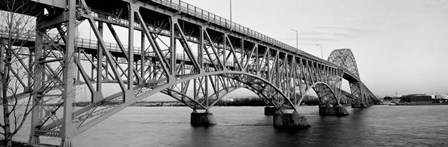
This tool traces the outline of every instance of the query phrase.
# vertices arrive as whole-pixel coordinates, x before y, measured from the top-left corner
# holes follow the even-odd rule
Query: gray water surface
[[[272,116],[263,115],[263,107],[215,107],[211,110],[219,125],[208,127],[193,127],[189,124],[191,109],[186,107],[129,107],[90,129],[75,137],[72,145],[85,147],[116,146],[177,146],[194,147],[198,146],[213,147],[265,146],[269,147],[276,146],[448,146],[448,106],[374,106],[364,109],[353,109],[347,107],[350,115],[345,117],[319,116],[317,106],[300,106],[300,113],[305,115],[312,127],[304,130],[277,130],[272,127]],[[26,140],[28,136],[23,131],[15,139]]]

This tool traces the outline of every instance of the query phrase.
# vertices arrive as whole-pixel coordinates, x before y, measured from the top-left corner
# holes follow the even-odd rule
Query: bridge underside
[[[282,127],[309,127],[304,117],[298,114],[299,107],[308,90],[314,90],[319,95],[321,115],[346,115],[340,101],[344,94],[341,88],[341,80],[349,80],[352,97],[351,102],[353,107],[369,106],[376,98],[360,80],[353,56],[349,50],[339,50],[330,56],[328,62],[245,27],[188,4],[169,1],[152,0],[148,1],[114,0],[91,0],[67,1],[41,0],[26,4],[33,8],[33,13],[23,12],[36,18],[36,29],[32,35],[15,35],[14,47],[8,47],[12,42],[2,42],[2,53],[10,53],[0,58],[10,57],[16,59],[11,75],[18,85],[22,95],[30,94],[34,107],[32,115],[30,144],[41,144],[41,136],[61,138],[61,146],[70,146],[72,138],[118,112],[131,104],[160,92],[170,96],[192,108],[192,125],[208,125],[215,124],[209,111],[222,97],[238,88],[244,87],[259,95],[267,104],[275,108],[274,125]],[[78,25],[87,24],[94,35],[93,39],[84,39],[77,36]],[[9,36],[6,30],[1,32],[3,41]],[[79,94],[78,90],[87,88],[87,94]],[[81,107],[74,105],[80,102],[87,103]],[[11,11],[2,6],[2,10]]]

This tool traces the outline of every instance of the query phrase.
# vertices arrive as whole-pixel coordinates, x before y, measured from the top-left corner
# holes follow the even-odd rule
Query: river
[[[318,106],[300,106],[300,113],[305,115],[312,127],[304,130],[277,130],[272,127],[272,116],[263,115],[264,107],[215,107],[211,109],[218,124],[210,127],[193,127],[189,124],[191,109],[184,107],[129,107],[90,129],[76,136],[73,141],[73,146],[84,147],[115,146],[141,147],[146,146],[172,146],[197,147],[202,146],[207,147],[211,146],[215,147],[264,146],[268,147],[279,146],[448,146],[448,106],[387,106],[383,105],[360,109],[353,109],[347,107],[350,116],[340,117],[329,116],[323,117],[318,115]],[[24,141],[28,139],[29,126],[28,123],[14,139]]]

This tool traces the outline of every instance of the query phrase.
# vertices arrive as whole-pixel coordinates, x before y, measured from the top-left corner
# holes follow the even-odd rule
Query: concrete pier
[[[334,116],[336,113],[335,109],[333,108],[334,107],[328,104],[320,104],[319,107],[319,115],[324,116]]]
[[[296,111],[291,112],[287,112],[279,110],[278,109],[274,115],[273,123],[274,127],[274,128],[279,129],[284,129],[282,128],[289,129],[298,129],[307,128],[311,127],[306,119],[303,115],[298,114],[298,112]]]
[[[264,108],[264,115],[274,115],[277,110],[278,109],[273,106],[267,106],[265,107]]]
[[[342,106],[338,106],[334,107],[336,114],[336,116],[348,116],[349,114],[346,108]]]
[[[352,103],[352,108],[366,108],[370,106],[366,103],[364,102],[363,102],[359,103]]]
[[[351,106],[353,108],[361,108],[361,103],[352,103]]]
[[[362,104],[361,102],[361,108],[366,108],[370,106],[368,103],[363,102]]]
[[[208,126],[215,125],[217,124],[215,119],[212,113],[208,112],[207,111],[202,113],[195,111],[194,110],[191,114],[191,117],[190,121],[192,126]]]
[[[349,115],[348,111],[344,108],[346,107],[340,106],[334,106],[327,104],[323,104],[319,105],[319,114],[322,116],[345,116]]]

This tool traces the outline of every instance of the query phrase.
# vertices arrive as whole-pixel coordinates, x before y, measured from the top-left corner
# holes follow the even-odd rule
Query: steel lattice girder
[[[67,10],[39,4],[41,14],[44,10],[51,13],[39,16],[35,39],[23,39],[37,44],[29,52],[29,63],[34,62],[30,71],[25,72],[32,80],[19,82],[25,87],[31,88],[34,101],[38,106],[32,113],[32,136],[30,142],[36,144],[40,142],[39,135],[63,138],[61,145],[70,145],[70,139],[135,102],[160,92],[177,99],[193,109],[209,109],[221,98],[235,89],[243,87],[253,91],[267,102],[278,108],[283,107],[297,109],[309,89],[314,89],[324,103],[340,104],[340,89],[342,78],[349,75],[359,82],[356,87],[361,94],[373,95],[359,79],[359,75],[355,60],[350,50],[336,50],[330,56],[328,62],[286,45],[248,29],[246,30],[227,24],[227,20],[212,18],[209,13],[190,5],[176,5],[170,1],[149,1],[145,3],[138,1],[110,1],[110,6],[98,5],[102,1],[81,0],[77,3],[69,0]],[[75,26],[86,21],[94,35],[94,40],[75,38]],[[112,36],[112,43],[107,42],[103,35],[107,30]],[[128,33],[127,37],[120,36],[119,27],[125,28]],[[25,59],[17,57],[21,66],[28,66]],[[78,94],[79,89],[88,89],[84,94]],[[139,39],[141,40],[139,45],[133,43]],[[86,105],[73,107],[82,102]],[[140,38],[136,38],[133,34],[140,34]],[[190,14],[191,7],[196,14]],[[69,19],[61,16],[69,16]]]
[[[348,79],[350,83],[350,87],[353,98],[352,102],[356,103],[360,103],[364,102],[368,103],[372,103],[372,99],[366,99],[366,97],[371,97],[374,99],[377,99],[374,95],[360,80],[359,74],[356,62],[353,54],[351,50],[349,49],[338,49],[333,51],[332,52],[328,57],[328,61],[332,63],[340,66],[344,70],[348,71],[349,72],[344,72],[344,76],[343,74],[342,77],[350,77],[346,79]]]

